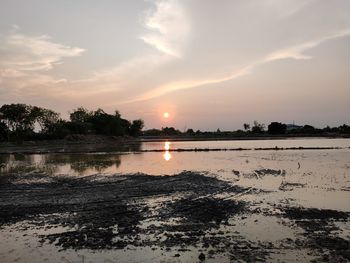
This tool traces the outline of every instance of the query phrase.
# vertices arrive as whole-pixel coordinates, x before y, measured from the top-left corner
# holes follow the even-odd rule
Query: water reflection
[[[169,151],[170,149],[170,144],[172,144],[168,141],[167,140],[164,144],[165,154],[164,152],[163,157],[165,161],[169,161],[172,157]]]
[[[170,153],[168,152],[170,151],[167,151],[163,154],[163,158],[167,161],[169,161],[172,157]]]
[[[115,167],[114,168],[115,171],[120,165],[121,163],[120,155],[114,154],[68,154],[64,155],[58,154],[53,155],[47,155],[45,162],[48,163],[61,166],[66,164],[70,165],[70,168],[79,174],[85,174],[89,170],[99,172],[103,172],[109,168]]]
[[[107,170],[116,171],[121,164],[121,156],[118,154],[54,154],[34,155],[12,154],[7,155],[0,155],[0,175],[9,174],[15,175],[19,174],[23,175],[28,174],[42,174],[51,175],[58,174],[75,173],[79,175],[84,175],[96,173],[101,173]]]
[[[167,151],[169,151],[170,147],[170,144],[172,144],[168,141],[166,141],[164,145],[164,149]]]

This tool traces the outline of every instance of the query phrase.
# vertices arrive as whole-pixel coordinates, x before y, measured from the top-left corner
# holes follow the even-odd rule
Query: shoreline
[[[265,135],[267,136],[261,135],[263,136],[259,136],[229,137],[201,137],[191,136],[187,137],[177,136],[140,136],[139,139],[142,142],[161,142],[170,140],[171,141],[233,141],[256,140],[272,140],[305,139],[350,139],[350,135],[340,135],[334,136],[326,135],[322,136],[318,135],[313,136],[313,135],[292,136],[288,136],[276,135],[277,136],[269,135]]]
[[[99,174],[89,177],[71,177],[51,176],[48,181],[40,181],[29,183],[14,180],[13,176],[5,176],[0,196],[0,233],[6,236],[6,243],[14,239],[17,234],[23,235],[20,239],[29,240],[31,244],[41,244],[41,251],[48,254],[49,249],[66,254],[73,250],[78,251],[84,255],[91,255],[82,251],[100,252],[107,256],[109,250],[118,255],[118,261],[127,262],[126,254],[142,255],[147,262],[152,262],[151,257],[144,254],[144,250],[149,249],[161,259],[186,259],[187,252],[193,254],[193,260],[207,258],[219,262],[222,257],[234,261],[269,261],[287,255],[304,259],[306,255],[318,262],[325,258],[333,262],[344,262],[350,259],[348,251],[349,243],[348,239],[343,237],[347,232],[339,224],[349,224],[350,212],[332,208],[308,207],[303,204],[295,204],[279,202],[273,203],[258,201],[269,193],[250,186],[246,187],[195,172],[187,171],[172,175],[154,176],[146,174],[134,174],[106,176]],[[270,177],[284,179],[285,173],[281,170],[262,169],[254,171],[258,178]],[[283,183],[276,191],[281,195],[299,188],[307,189],[307,184]],[[252,233],[246,230],[257,225],[267,231]],[[277,237],[270,239],[270,232],[276,229],[284,229]],[[235,171],[235,177],[248,176],[239,171]],[[22,179],[34,176],[31,174],[21,174]],[[9,251],[12,245],[5,245],[3,249]],[[330,234],[328,229],[333,229],[338,234]],[[3,255],[10,258],[10,252]],[[101,176],[104,180],[94,180]],[[255,199],[246,197],[251,194]]]
[[[86,153],[128,153],[133,152],[137,153],[156,152],[161,152],[166,151],[162,148],[148,149],[142,149],[141,147],[142,143],[153,142],[166,142],[164,141],[180,142],[231,141],[251,141],[255,140],[259,141],[264,140],[301,140],[305,139],[309,140],[318,139],[350,139],[348,138],[340,137],[336,138],[332,137],[266,137],[224,138],[175,138],[169,137],[159,138],[124,138],[87,136],[84,140],[71,141],[69,140],[56,140],[34,141],[26,141],[22,143],[18,143],[10,142],[0,143],[0,155],[11,154],[37,154],[60,153],[75,153],[79,154]],[[200,152],[223,151],[250,151],[252,150],[261,151],[265,150],[270,151],[295,150],[326,150],[349,149],[350,147],[346,146],[342,147],[330,146],[323,146],[311,147],[307,146],[303,147],[294,146],[286,147],[274,146],[272,147],[222,147],[210,148],[206,147],[178,148],[169,149],[170,152]]]

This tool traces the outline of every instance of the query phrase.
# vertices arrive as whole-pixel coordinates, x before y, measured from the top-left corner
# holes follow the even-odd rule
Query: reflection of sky
[[[6,155],[0,156],[0,163],[6,166],[0,169],[0,181],[3,174],[17,174],[15,181],[22,180],[28,181],[45,180],[45,175],[60,175],[79,176],[129,174],[142,173],[152,175],[173,175],[185,170],[190,171],[204,171],[216,175],[220,178],[230,181],[239,186],[272,191],[269,196],[265,195],[260,197],[271,201],[287,197],[301,201],[309,206],[322,207],[327,207],[349,211],[350,196],[346,190],[350,187],[348,177],[349,171],[350,149],[316,150],[255,151],[189,152],[169,152],[178,147],[177,142],[166,143],[162,141],[158,148],[162,152],[156,152],[121,154],[68,154]],[[257,177],[255,171],[264,168],[279,171],[285,170],[286,176],[267,175]],[[292,183],[289,187],[293,189],[287,192],[280,190],[281,184],[285,185],[287,183]],[[234,174],[233,170],[238,171],[240,175]],[[297,183],[297,186],[293,187],[293,183]]]
[[[247,140],[215,141],[176,141],[168,142],[143,142],[141,149],[144,150],[156,150],[163,149],[167,150],[166,147],[170,148],[170,144],[172,149],[188,149],[203,148],[214,149],[218,148],[223,149],[230,149],[245,148],[249,149],[258,148],[266,148],[277,147],[281,148],[300,147],[335,147],[346,148],[350,147],[350,138],[327,139],[329,138],[309,138],[305,139],[297,138],[295,139],[265,140]]]

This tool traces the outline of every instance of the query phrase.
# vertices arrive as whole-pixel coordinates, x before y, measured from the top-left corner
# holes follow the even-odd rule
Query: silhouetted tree
[[[251,129],[253,133],[259,134],[264,133],[265,125],[263,124],[261,124],[256,121],[255,120],[252,128],[253,129]]]
[[[16,140],[20,140],[31,137],[35,135],[34,130],[36,124],[41,127],[40,133],[45,135],[48,131],[50,126],[58,122],[59,118],[59,114],[51,110],[35,106],[28,105],[24,104],[4,104],[0,109],[0,120],[6,125],[7,129],[7,139],[11,136]]]
[[[283,124],[279,122],[271,122],[268,126],[268,133],[271,134],[285,134],[287,129],[287,125],[285,124]]]
[[[74,110],[70,114],[70,118],[71,122],[81,122],[79,123],[87,122],[92,116],[93,115],[92,112],[82,107],[80,107]]]
[[[178,130],[177,130],[173,127],[164,127],[166,128],[162,128],[162,134],[165,135],[178,135],[182,133]]]
[[[49,138],[56,139],[62,139],[66,137],[68,135],[72,133],[72,130],[76,129],[78,130],[80,129],[76,127],[74,128],[72,127],[72,123],[61,119],[60,119],[55,123],[53,123],[49,125],[45,133]]]
[[[9,131],[5,123],[1,121],[0,122],[0,141],[4,141],[9,139]]]
[[[21,130],[32,129],[34,125],[35,119],[33,114],[32,113],[32,107],[28,105],[24,104],[4,104],[0,109],[1,117],[2,121],[6,123],[7,127],[12,131]]]
[[[243,124],[244,129],[246,132],[250,130],[250,124],[246,123]]]
[[[35,111],[36,109],[38,112],[36,120],[39,125],[41,129],[41,132],[45,134],[48,132],[52,125],[56,124],[60,119],[59,118],[59,114],[53,111],[48,109],[35,107]]]
[[[129,121],[121,118],[119,112],[115,110],[115,115],[113,115],[106,113],[101,109],[97,109],[89,119],[90,124],[91,123],[93,128],[97,134],[111,135],[118,136],[122,136],[130,133],[130,126],[131,125]]]
[[[194,130],[190,128],[190,130],[189,128],[186,132],[187,135],[194,135],[195,134]]]
[[[59,114],[51,110],[35,106],[23,104],[6,104],[1,106],[0,111],[0,140],[8,139],[11,137],[17,140],[30,139],[55,138],[63,138],[70,134],[98,134],[120,136],[128,135],[137,136],[141,134],[144,123],[141,119],[135,120],[131,123],[127,120],[122,118],[119,112],[115,110],[114,114],[109,114],[100,109],[94,111],[90,111],[82,107],[77,108],[70,113],[70,121],[66,121],[59,118]],[[39,132],[34,131],[36,127],[41,127]]]
[[[338,129],[340,133],[345,134],[350,134],[350,126],[345,124],[344,124],[340,126],[339,125]]]
[[[37,116],[37,112],[32,106],[24,104],[4,104],[0,109],[1,121],[5,123],[10,132],[10,134],[14,135],[16,140],[22,140],[32,134],[34,130],[34,126]]]
[[[117,110],[115,110],[115,114],[114,115],[119,118],[121,118],[121,115],[119,111]],[[100,108],[99,110],[101,110]]]
[[[143,135],[148,136],[161,136],[161,130],[157,129],[150,129],[145,131],[144,130]]]
[[[140,135],[142,130],[144,126],[144,124],[143,120],[139,119],[138,120],[134,120],[130,126],[130,135],[133,136],[138,136]]]
[[[309,125],[304,125],[300,130],[299,128],[299,133],[306,134],[312,134],[316,133],[316,129],[313,126]]]
[[[63,125],[63,127],[67,129],[69,132],[69,134],[89,134],[93,133],[93,127],[92,123],[88,122],[64,122]]]

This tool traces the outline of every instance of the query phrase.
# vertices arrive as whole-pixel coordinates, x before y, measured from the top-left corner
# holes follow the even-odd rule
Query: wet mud
[[[105,250],[131,250],[144,247],[162,251],[180,259],[186,253],[193,250],[198,251],[198,262],[224,256],[230,261],[269,261],[271,256],[280,253],[283,262],[283,251],[293,250],[307,254],[319,262],[349,262],[349,236],[343,234],[343,225],[349,226],[349,213],[335,210],[303,207],[294,207],[287,204],[278,206],[240,198],[245,195],[265,195],[264,191],[250,187],[243,187],[206,174],[187,171],[171,176],[154,176],[143,174],[133,174],[104,176],[99,174],[85,177],[51,176],[44,181],[38,180],[30,183],[10,174],[1,175],[0,194],[0,230],[9,227],[14,231],[24,231],[29,229],[46,230],[37,237],[42,244],[51,244],[63,251],[70,249],[78,250],[85,249],[100,251]],[[291,230],[292,237],[282,237],[274,241],[247,238],[242,229],[254,218],[251,226],[258,225],[264,229],[264,218],[272,218],[282,226]],[[284,176],[286,171],[263,168],[252,172],[258,177],[271,176]],[[288,184],[283,184],[281,191],[287,190]],[[233,170],[234,175],[243,174],[239,171]],[[55,229],[54,233],[50,233],[49,229]],[[300,184],[292,187],[302,187]]]

